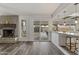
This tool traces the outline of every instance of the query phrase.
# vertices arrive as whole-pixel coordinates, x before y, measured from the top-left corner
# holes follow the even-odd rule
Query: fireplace
[[[3,29],[3,37],[14,37],[14,29]]]

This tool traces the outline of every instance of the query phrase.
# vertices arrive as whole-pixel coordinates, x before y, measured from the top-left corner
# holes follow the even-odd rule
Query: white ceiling
[[[56,9],[60,4],[58,3],[0,3],[0,15],[31,15],[44,14],[45,15],[46,14],[47,15],[51,15]]]
[[[79,16],[79,4],[77,7],[77,12],[75,12],[75,8],[74,3],[70,3],[68,6],[63,9],[57,14],[56,15],[54,19],[55,22],[53,23],[57,22],[59,24],[64,24],[65,21],[66,23],[67,24],[75,24],[75,19],[72,19],[73,17],[78,16]],[[62,19],[68,16],[72,16],[72,18],[71,17],[64,19]],[[65,14],[64,12],[65,10]],[[79,21],[79,18],[78,19]]]

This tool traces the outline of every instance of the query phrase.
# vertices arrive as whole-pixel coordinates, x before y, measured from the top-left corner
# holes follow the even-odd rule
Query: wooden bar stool
[[[69,51],[70,49],[70,51],[75,53],[76,50],[77,52],[78,47],[77,46],[78,42],[78,38],[69,36],[67,36],[66,42],[66,46]]]

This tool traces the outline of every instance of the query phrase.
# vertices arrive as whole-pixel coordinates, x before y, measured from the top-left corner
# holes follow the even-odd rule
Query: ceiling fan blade
[[[65,19],[70,18],[72,16],[67,16],[62,19]]]

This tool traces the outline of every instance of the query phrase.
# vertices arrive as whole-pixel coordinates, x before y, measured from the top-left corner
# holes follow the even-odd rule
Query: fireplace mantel
[[[0,29],[5,28],[16,28],[16,24],[0,24]]]

